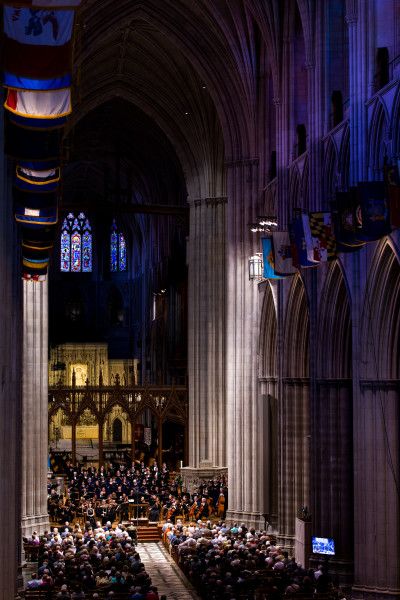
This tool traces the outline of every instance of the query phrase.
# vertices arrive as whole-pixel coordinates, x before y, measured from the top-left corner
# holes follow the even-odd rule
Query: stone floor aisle
[[[161,542],[159,543],[141,543],[137,544],[137,550],[139,553],[146,570],[149,574],[152,580],[153,585],[157,586],[159,595],[166,594],[168,600],[200,600],[193,587],[182,572],[168,554]]]

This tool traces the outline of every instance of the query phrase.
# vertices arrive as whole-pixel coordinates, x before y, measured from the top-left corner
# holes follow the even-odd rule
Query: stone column
[[[258,287],[256,282],[249,281],[248,268],[248,258],[261,250],[259,238],[250,232],[249,223],[255,222],[258,212],[258,159],[251,159],[228,163],[228,207],[227,230],[227,278],[226,365],[227,457],[229,480],[229,497],[227,519],[235,521],[239,520],[258,527],[264,527],[263,515],[265,507],[263,493],[265,476],[263,454],[264,450],[263,409],[263,399],[259,389],[257,362],[255,358],[258,354],[260,313]]]
[[[354,545],[355,571],[352,598],[378,600],[384,598],[398,598],[400,594],[400,571],[399,567],[400,545],[400,505],[399,501],[400,457],[399,430],[400,410],[399,381],[360,381],[360,392],[354,399],[354,523],[355,536]],[[376,563],[376,556],[380,556],[379,567]],[[373,555],[367,551],[373,547]]]
[[[47,508],[48,421],[48,280],[41,282],[23,281],[23,366],[22,373],[23,385],[22,408],[22,534],[28,536],[35,530],[40,532],[49,527]]]
[[[282,395],[279,405],[279,441],[280,445],[279,450],[280,459],[279,464],[279,499],[278,542],[292,551],[294,547],[295,525],[296,515],[301,507],[305,506],[310,507],[310,475],[309,471],[310,451],[309,378],[284,378],[282,388]]]
[[[199,198],[190,202],[190,236],[188,248],[189,280],[188,320],[189,324],[188,364],[189,382],[189,467],[185,473],[192,472],[194,467],[200,477],[202,469],[215,471],[226,466],[226,456],[225,375],[224,371],[225,359],[225,329],[226,317],[225,294],[225,266],[226,262],[225,247],[225,217],[226,197]]]
[[[269,377],[260,381],[260,391],[262,398],[262,429],[264,433],[262,442],[263,446],[262,458],[264,475],[264,482],[263,489],[260,490],[261,495],[260,504],[262,513],[270,527],[276,530],[277,525],[279,480],[278,475],[278,406],[277,391],[278,385],[277,378]]]
[[[131,461],[132,465],[134,465],[135,459],[136,443],[135,445],[135,424],[136,424],[134,420],[132,420],[131,422],[130,420],[131,428]]]
[[[104,465],[103,447],[103,439],[104,423],[103,419],[99,419],[98,426],[98,459],[99,467],[100,467]]]
[[[0,550],[0,600],[10,600],[15,597],[17,577],[17,568],[21,553],[21,525],[20,521],[21,501],[20,495],[21,485],[21,335],[22,308],[21,303],[21,286],[18,244],[12,211],[10,184],[12,178],[11,167],[8,171],[6,160],[3,153],[4,140],[3,131],[3,111],[0,111],[0,187],[2,194],[0,205],[0,276],[1,280],[0,293],[0,374],[1,378],[0,395],[0,532],[1,539]]]
[[[336,556],[330,558],[330,570],[337,573],[342,582],[351,583],[353,567],[353,473],[351,457],[353,450],[352,438],[353,434],[352,397],[352,387],[351,380],[339,379],[318,380],[316,393],[312,400],[312,450],[313,481],[311,507],[313,530],[313,535],[334,538]]]
[[[368,145],[367,140],[367,109],[366,104],[369,94],[369,88],[372,84],[373,78],[373,49],[374,39],[369,30],[371,21],[369,11],[373,11],[373,4],[367,3],[362,0],[347,0],[346,20],[348,24],[349,36],[349,81],[350,103],[350,185],[356,185],[360,181],[366,178],[367,170],[366,154]]]
[[[163,462],[163,456],[162,452],[163,448],[163,420],[160,416],[158,419],[158,463],[160,471],[161,471]]]

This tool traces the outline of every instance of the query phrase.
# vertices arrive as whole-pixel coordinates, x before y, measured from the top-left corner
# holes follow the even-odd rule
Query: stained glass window
[[[68,272],[70,269],[70,236],[68,224],[67,219],[64,219],[61,236],[61,266],[60,264],[61,271]]]
[[[92,272],[92,237],[90,224],[88,220],[89,219],[85,219],[85,224],[83,229],[82,244],[82,272]]]
[[[114,219],[111,229],[110,242],[110,268],[111,272],[122,272],[127,270],[127,261],[126,242],[123,233],[118,233],[116,223]]]
[[[122,271],[126,271],[127,262],[126,259],[126,244],[124,236],[121,232],[119,235],[119,270]]]
[[[111,230],[110,243],[110,268],[111,272],[118,272],[118,239],[117,228],[114,220]]]
[[[61,271],[66,272],[92,272],[92,236],[90,222],[82,212],[76,217],[71,213],[68,214],[63,223],[61,237]]]

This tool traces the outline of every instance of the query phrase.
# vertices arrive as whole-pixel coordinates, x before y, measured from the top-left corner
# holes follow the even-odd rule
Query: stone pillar
[[[23,280],[23,366],[22,373],[23,385],[22,408],[22,534],[28,536],[35,530],[41,532],[49,526],[47,510],[47,475],[48,453],[48,292],[48,282],[34,282]]]
[[[309,471],[310,441],[309,400],[309,378],[284,378],[282,396],[279,403],[279,454],[280,458],[279,489],[279,501],[278,542],[293,551],[295,536],[295,518],[300,508],[304,506],[310,507],[310,475]]]
[[[1,539],[0,550],[0,600],[10,600],[15,597],[17,577],[17,566],[20,560],[21,550],[21,524],[20,520],[21,502],[20,494],[21,484],[21,382],[22,327],[21,285],[18,244],[12,211],[10,184],[12,179],[11,168],[7,171],[7,164],[3,152],[3,111],[0,111],[0,187],[2,194],[0,205],[0,276],[1,280],[0,293],[0,373],[1,377],[0,394],[0,532]]]
[[[135,459],[135,452],[136,448],[135,441],[135,421],[132,420],[130,423],[131,423],[131,461],[132,465],[134,465]]]
[[[265,507],[263,495],[265,474],[263,457],[265,433],[263,429],[263,399],[259,389],[257,361],[253,359],[258,355],[260,313],[258,287],[256,282],[249,281],[248,268],[248,260],[251,255],[261,250],[259,238],[249,231],[249,224],[255,221],[259,213],[258,204],[258,159],[251,159],[228,163],[228,207],[227,230],[227,250],[226,254],[227,270],[226,372],[227,456],[229,483],[229,499],[227,520],[239,520],[258,527],[264,527],[264,520],[262,516]]]
[[[270,378],[260,381],[260,391],[262,399],[262,429],[264,433],[262,441],[263,446],[263,450],[261,458],[263,464],[264,480],[264,486],[260,491],[261,495],[261,499],[260,503],[262,514],[269,525],[266,527],[272,527],[275,531],[277,526],[279,481],[278,476],[278,417],[277,378]]]
[[[163,448],[163,419],[159,416],[158,423],[158,458],[159,468],[161,472],[163,461],[163,456],[162,452]]]
[[[367,140],[367,109],[366,104],[373,79],[373,52],[374,36],[370,35],[370,18],[369,11],[373,11],[373,4],[359,0],[348,0],[347,5],[346,17],[349,33],[349,82],[350,104],[350,185],[356,185],[360,181],[366,178],[367,170],[366,154],[368,145]]]
[[[353,567],[353,484],[351,455],[353,451],[352,392],[351,380],[332,379],[317,381],[317,390],[312,402],[312,453],[313,479],[311,508],[312,518],[312,534],[319,537],[329,537],[335,540],[335,557],[330,557],[330,572],[337,572],[342,582],[351,583]]]
[[[355,570],[352,597],[359,599],[370,598],[376,600],[384,598],[398,598],[400,594],[400,571],[399,566],[400,544],[400,509],[399,496],[400,462],[399,427],[400,413],[400,402],[398,381],[360,381],[360,392],[354,399],[354,523],[355,538],[354,542]],[[378,568],[374,559],[367,550],[374,547],[374,555],[381,557]]]
[[[221,468],[226,467],[226,446],[225,381],[225,325],[226,321],[225,270],[226,259],[225,248],[225,218],[226,196],[190,200],[190,236],[188,248],[189,280],[188,320],[189,326],[188,361],[189,385],[189,466],[198,469]]]
[[[103,466],[104,464],[103,447],[103,438],[104,424],[103,419],[99,419],[98,426],[98,459],[99,467]]]

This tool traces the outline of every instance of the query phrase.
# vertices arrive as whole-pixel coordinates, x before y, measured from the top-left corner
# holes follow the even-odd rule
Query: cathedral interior
[[[10,107],[10,89],[24,94],[8,73],[16,60],[2,51],[6,105],[1,114],[0,295],[0,539],[0,600],[14,599],[21,584],[22,538],[49,529],[48,500],[49,452],[66,452],[74,465],[83,460],[100,468],[117,454],[129,463],[164,464],[189,486],[202,479],[226,478],[230,496],[225,521],[268,532],[279,546],[299,563],[317,567],[323,559],[311,542],[318,538],[335,541],[327,568],[334,579],[347,587],[346,598],[380,600],[400,597],[400,66],[400,0],[8,0],[3,2],[5,47],[11,46],[7,15],[50,13],[55,19],[67,8],[74,13],[71,53],[71,112],[58,132],[61,175],[56,218],[49,264],[37,271],[38,259],[26,257],[28,228],[15,213],[15,171],[19,166]],[[297,227],[332,216],[336,238],[324,220],[322,251],[310,255],[306,233],[294,259]],[[290,238],[290,257],[276,254],[278,234]],[[272,243],[275,253],[271,263],[268,251]]]

